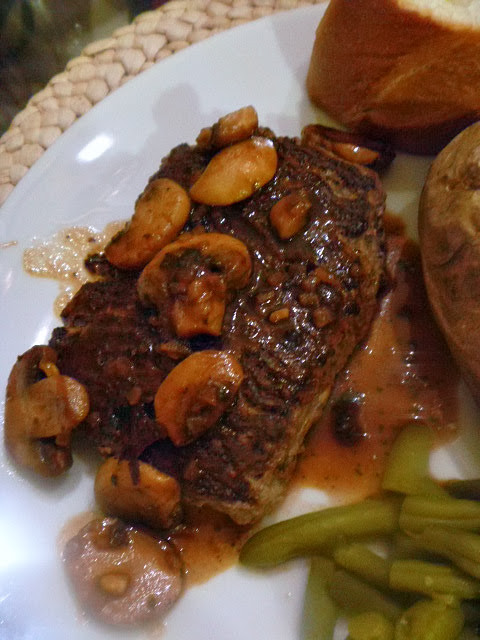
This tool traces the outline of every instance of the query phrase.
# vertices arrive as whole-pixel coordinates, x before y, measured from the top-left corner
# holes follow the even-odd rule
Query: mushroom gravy
[[[340,499],[350,501],[360,499],[376,491],[390,447],[398,431],[409,421],[421,421],[431,426],[441,441],[454,437],[457,414],[457,393],[458,373],[442,338],[431,316],[423,284],[420,261],[417,246],[406,238],[398,227],[389,237],[388,261],[393,283],[381,298],[379,311],[367,342],[357,349],[346,370],[339,376],[324,417],[314,426],[307,441],[293,481],[294,485],[323,489]],[[185,568],[186,586],[203,582],[234,565],[249,529],[235,524],[229,518],[205,509],[190,509],[186,515],[185,522],[169,535],[168,539],[181,553]],[[86,523],[86,517],[69,523],[60,539],[60,547]],[[390,217],[388,226],[394,227],[400,223]],[[99,514],[90,513],[90,519]]]
[[[358,500],[377,492],[390,447],[397,434],[408,422],[420,422],[432,427],[440,443],[455,438],[458,415],[457,389],[459,382],[459,373],[431,313],[423,281],[420,257],[417,245],[404,236],[398,219],[387,217],[386,227],[397,231],[389,234],[387,262],[393,283],[380,302],[379,312],[372,325],[369,338],[364,345],[358,348],[347,367],[338,377],[327,408],[322,418],[310,433],[304,454],[299,463],[295,480],[298,485],[320,488],[350,500]]]
[[[96,614],[95,588],[103,588],[106,608],[110,596],[121,599],[128,592],[130,576],[111,573],[108,562],[101,575],[86,575],[86,564],[96,566],[96,553],[133,553],[134,537],[148,531],[131,523],[141,522],[158,530],[153,539],[173,561],[175,586],[198,583],[233,565],[249,529],[281,499],[300,450],[304,451],[295,482],[349,494],[359,477],[372,479],[362,490],[374,491],[378,461],[384,458],[397,429],[410,419],[439,423],[441,431],[455,418],[455,398],[439,409],[435,398],[443,395],[442,376],[433,376],[427,366],[439,346],[424,327],[426,307],[419,268],[410,280],[412,261],[406,241],[394,232],[389,240],[390,279],[385,283],[383,215],[385,195],[377,175],[300,139],[277,138],[268,130],[259,130],[265,161],[243,180],[257,136],[246,145],[231,139],[235,126],[219,147],[217,124],[193,147],[179,144],[149,183],[160,185],[158,202],[149,186],[137,201],[132,222],[113,237],[103,254],[85,262],[101,280],[87,283],[71,302],[57,301],[65,325],[54,330],[49,344],[58,356],[58,370],[88,386],[90,411],[79,430],[81,438],[89,432],[101,455],[114,457],[114,467],[103,474],[103,504],[98,495],[98,472],[95,488],[98,506],[108,515],[123,517],[126,523],[97,520],[65,543],[63,553],[67,566],[69,557],[76,592],[89,588],[84,606]],[[108,237],[92,235],[89,230],[65,231],[24,260],[29,273],[56,277],[70,293],[88,279],[83,256],[101,251]],[[193,398],[180,429],[173,419],[179,412],[176,406],[164,413],[172,394],[166,382],[171,372],[211,349],[238,356],[245,371],[245,383],[234,404],[231,391],[238,392],[243,373],[235,368],[228,380],[207,378],[200,394],[184,383],[175,386]],[[163,474],[179,487],[161,523],[149,521],[149,512],[159,510],[151,488]],[[165,236],[125,273],[123,259],[138,240],[142,251],[158,233],[156,204],[160,206]],[[183,189],[172,223],[183,235],[173,242],[169,235],[172,211],[163,199],[172,195],[172,181]],[[303,450],[303,440],[339,375],[329,408]],[[222,413],[205,431],[204,409],[218,404]],[[402,404],[392,424],[387,425],[383,413],[401,398]],[[240,278],[231,245],[240,243],[239,257],[246,256]],[[43,359],[33,367],[31,388],[39,388]],[[354,347],[364,340],[379,306],[380,310],[366,348]],[[209,175],[219,160],[236,171]],[[193,425],[202,432],[192,443],[182,427]],[[440,368],[452,390],[449,362],[441,360]],[[144,465],[149,466],[153,480],[141,480]],[[140,596],[146,613],[151,593]],[[249,125],[246,136],[252,136],[258,127]],[[224,356],[221,363],[232,367],[231,358]],[[118,510],[118,496],[124,500],[124,511]],[[120,466],[126,467],[128,483],[124,481]],[[284,223],[299,214],[293,227]],[[354,352],[344,376],[339,374]],[[196,314],[207,322],[191,323]],[[62,433],[53,432],[56,445]],[[28,445],[38,443],[27,434]],[[165,575],[158,557],[158,573]],[[193,368],[192,379],[201,378]]]

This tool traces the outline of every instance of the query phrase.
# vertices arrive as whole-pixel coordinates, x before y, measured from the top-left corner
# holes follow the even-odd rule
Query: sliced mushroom
[[[197,139],[198,146],[202,148],[215,148],[219,149],[246,139],[253,135],[258,127],[258,116],[256,111],[253,106],[247,106],[223,116],[211,127],[206,128],[201,131]]]
[[[63,554],[65,567],[79,601],[86,611],[103,622],[115,625],[137,625],[164,616],[181,594],[183,587],[183,571],[181,557],[173,546],[133,527],[128,527],[117,519],[106,518],[91,521],[75,536],[67,542]]]
[[[43,476],[58,476],[70,467],[72,463],[70,444],[72,430],[85,419],[89,411],[89,398],[84,386],[72,378],[60,374],[56,366],[56,352],[47,346],[35,346],[19,357],[10,374],[6,394],[4,439],[6,447],[16,462],[22,466],[30,469]]]
[[[269,138],[258,136],[253,136],[247,139],[227,147],[215,154],[203,172],[190,189],[190,195],[193,200],[202,204],[224,206],[233,204],[249,197],[273,178],[277,168],[278,158],[274,144]]]
[[[186,234],[160,251],[144,269],[138,281],[138,290],[141,300],[146,304],[154,304],[160,311],[165,309],[167,301],[171,300],[171,320],[177,336],[187,338],[199,334],[220,335],[225,311],[227,291],[242,288],[248,283],[251,273],[251,260],[247,247],[239,240],[229,235],[216,233],[203,233],[199,234]],[[172,286],[176,282],[175,271],[181,272],[184,266],[184,257],[195,251],[197,271],[190,278],[181,283],[183,291],[172,291]]]
[[[339,157],[350,162],[367,166],[378,172],[386,170],[395,158],[395,152],[388,144],[377,140],[371,140],[359,134],[344,131],[316,124],[311,124],[304,127],[302,131],[302,143],[313,148],[327,149]]]
[[[286,240],[297,234],[305,225],[307,221],[308,212],[311,207],[311,203],[305,190],[297,190],[283,197],[275,203],[270,211],[270,221],[279,236],[282,240]]]
[[[179,483],[172,477],[159,471],[147,463],[138,460],[137,478],[133,478],[129,462],[111,457],[104,462],[98,469],[95,481],[95,493],[96,499],[102,511],[108,515],[117,516],[127,521],[143,523],[155,529],[166,529],[178,524],[181,517],[181,508],[180,499],[181,495]]]
[[[194,353],[177,365],[169,374],[160,386],[155,397],[154,404],[157,422],[164,427],[173,443],[178,446],[182,446],[196,439],[214,424],[232,403],[243,379],[243,369],[235,356],[226,352],[209,350]]]
[[[139,269],[146,265],[155,255],[162,248],[175,239],[184,226],[189,216],[191,205],[190,199],[187,193],[179,183],[167,178],[159,178],[150,182],[135,204],[135,211],[131,220],[123,230],[117,233],[105,249],[105,256],[110,263],[122,269]]]

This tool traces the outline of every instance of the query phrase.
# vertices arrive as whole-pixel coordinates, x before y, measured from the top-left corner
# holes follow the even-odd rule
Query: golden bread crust
[[[307,78],[307,90],[312,100],[342,124],[363,134],[384,139],[394,144],[397,148],[416,153],[436,153],[456,134],[480,116],[480,29],[451,24],[402,7],[399,0],[332,0],[317,30]]]

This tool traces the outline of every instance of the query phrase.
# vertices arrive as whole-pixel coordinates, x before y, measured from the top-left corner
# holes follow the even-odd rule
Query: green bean
[[[402,617],[397,621],[395,629],[395,640],[457,640],[463,628],[464,621],[462,613],[458,603],[452,606],[439,599],[431,600],[419,601],[406,610]]]
[[[390,563],[385,559],[374,552],[363,543],[353,542],[334,548],[333,557],[337,564],[348,571],[377,586],[385,588],[389,586],[389,579]]]
[[[418,544],[412,536],[402,531],[397,532],[392,539],[393,544],[389,556],[392,559],[416,559],[427,560],[432,559],[432,554],[428,553],[425,549]],[[433,557],[437,557],[434,553]]]
[[[365,612],[352,617],[348,623],[348,632],[350,640],[393,640],[394,632],[394,627],[393,623],[380,613],[376,612]]]
[[[345,571],[340,569],[335,571],[329,586],[330,594],[337,604],[348,613],[358,613],[374,611],[383,615],[389,620],[394,621],[402,614],[402,608],[391,598],[379,590]]]
[[[429,525],[450,526],[471,531],[480,530],[480,503],[474,501],[461,499],[417,496],[409,496],[404,499],[400,515],[399,524],[404,531],[413,532],[419,532]]]
[[[382,483],[382,489],[410,495],[447,495],[446,491],[439,486],[429,475],[429,458],[434,440],[433,432],[427,426],[418,424],[408,424],[400,433],[396,439],[389,455]]]
[[[455,498],[467,499],[472,500],[480,501],[480,477],[475,479],[459,480],[451,480],[444,483],[444,487],[448,494]]]
[[[391,588],[402,591],[419,593],[430,596],[438,594],[444,594],[460,599],[475,599],[480,597],[480,583],[457,571],[451,567],[418,560],[394,560],[391,565],[390,576],[390,584]]]
[[[328,591],[328,584],[332,577],[335,569],[333,561],[320,557],[311,558],[309,574],[306,588],[303,608],[302,625],[302,636],[303,640],[332,640],[334,629],[338,616],[338,610]]]
[[[475,578],[480,579],[480,535],[466,531],[451,528],[437,527],[432,526],[426,528],[420,533],[414,535],[414,541],[423,548],[431,553],[435,553],[450,560],[458,567]]]
[[[321,553],[339,539],[346,539],[393,533],[398,526],[399,503],[394,500],[367,500],[352,505],[333,507],[296,517],[260,530],[247,541],[240,553],[240,561],[245,565],[253,567],[264,567],[273,566],[293,558]]]

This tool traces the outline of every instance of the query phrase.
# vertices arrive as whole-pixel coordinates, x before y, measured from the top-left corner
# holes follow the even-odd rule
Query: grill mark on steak
[[[180,479],[185,501],[207,505],[227,513],[239,523],[253,522],[278,500],[290,476],[306,432],[320,411],[318,396],[331,385],[359,341],[365,337],[376,308],[376,298],[383,270],[382,223],[384,195],[376,175],[367,169],[343,161],[327,151],[306,146],[296,139],[276,138],[264,128],[258,134],[271,136],[278,153],[278,167],[275,177],[248,199],[227,207],[194,206],[185,229],[232,234],[249,248],[254,266],[250,284],[228,302],[221,338],[200,336],[180,342],[170,328],[168,308],[159,314],[141,306],[136,293],[136,274],[121,273],[98,260],[91,263],[97,272],[107,274],[104,280],[85,285],[63,312],[65,327],[54,331],[50,344],[57,352],[59,370],[82,381],[89,391],[92,410],[83,426],[85,435],[104,453],[135,459],[139,457]],[[210,430],[190,445],[176,448],[162,438],[150,405],[161,381],[178,362],[162,352],[161,344],[176,340],[186,352],[210,347],[234,352],[246,375],[233,405]],[[300,188],[307,193],[311,204],[306,227],[289,241],[280,241],[269,221],[269,211],[276,201]],[[169,154],[154,177],[169,177],[188,189],[209,161],[211,152],[181,144]],[[289,317],[276,324],[269,321],[271,312],[288,306]],[[315,281],[319,268],[326,278]]]

